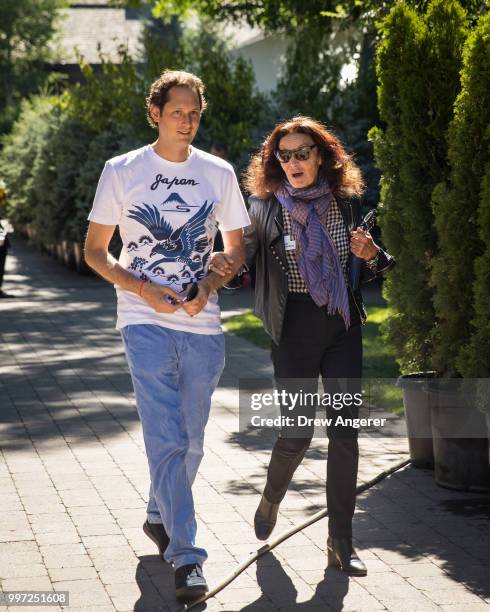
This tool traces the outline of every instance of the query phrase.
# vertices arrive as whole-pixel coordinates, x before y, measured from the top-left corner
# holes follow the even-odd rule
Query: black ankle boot
[[[333,538],[329,536],[327,540],[328,562],[328,567],[340,567],[341,571],[354,576],[363,576],[367,575],[367,569],[365,565],[359,558],[355,550],[352,545],[352,538]]]
[[[256,537],[260,540],[266,540],[272,532],[275,526],[277,519],[277,515],[279,507],[279,503],[274,504],[274,503],[269,502],[263,494],[254,517],[254,528]]]

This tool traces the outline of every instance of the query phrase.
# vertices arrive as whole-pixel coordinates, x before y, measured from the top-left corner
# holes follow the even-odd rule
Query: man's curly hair
[[[175,70],[165,70],[158,79],[152,83],[149,94],[146,99],[147,105],[147,116],[150,126],[154,128],[159,128],[151,116],[150,109],[151,105],[157,106],[161,113],[164,106],[168,100],[168,95],[171,88],[177,86],[186,87],[196,92],[198,96],[201,112],[205,111],[206,105],[204,94],[204,85],[200,78],[193,74],[188,72]]]

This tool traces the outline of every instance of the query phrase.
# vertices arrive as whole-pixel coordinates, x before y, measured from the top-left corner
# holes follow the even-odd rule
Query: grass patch
[[[223,326],[225,330],[245,339],[259,347],[265,349],[270,349],[271,344],[271,340],[264,330],[262,323],[252,312],[247,312],[247,313],[236,315],[223,322]]]
[[[393,382],[400,374],[399,367],[395,359],[395,355],[381,331],[381,326],[391,314],[391,309],[386,306],[367,306],[368,318],[366,323],[363,327],[363,379],[393,379],[370,384],[370,400],[373,405],[398,415],[403,414],[403,394],[401,388],[394,386]]]
[[[396,362],[394,353],[381,332],[381,326],[391,314],[391,309],[386,306],[367,306],[368,318],[366,323],[363,327],[363,355],[364,359],[363,368],[363,376],[369,378],[397,378],[400,374],[399,366]]]

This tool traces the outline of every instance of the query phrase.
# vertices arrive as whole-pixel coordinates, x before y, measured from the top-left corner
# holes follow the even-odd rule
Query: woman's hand
[[[364,260],[368,261],[372,259],[377,255],[379,248],[374,242],[370,233],[358,227],[357,229],[351,232],[351,242],[350,244],[352,253],[356,256]]]
[[[234,260],[230,256],[225,253],[221,252],[214,252],[211,256],[209,267],[209,271],[217,274],[222,277],[226,276],[232,272],[232,267]]]

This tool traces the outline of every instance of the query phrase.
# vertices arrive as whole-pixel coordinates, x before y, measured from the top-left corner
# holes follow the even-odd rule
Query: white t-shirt
[[[229,231],[247,226],[250,222],[233,168],[228,162],[193,147],[187,160],[183,162],[171,162],[161,157],[149,145],[109,160],[106,164],[100,178],[89,220],[100,224],[118,225],[123,245],[119,259],[120,265],[137,278],[168,286],[178,293],[185,293],[190,284],[206,275],[217,229]],[[192,318],[181,308],[171,314],[157,313],[146,301],[135,294],[116,286],[118,304],[116,329],[132,324],[154,324],[173,329],[202,334],[221,334],[220,313],[216,291],[212,293],[205,308]]]

